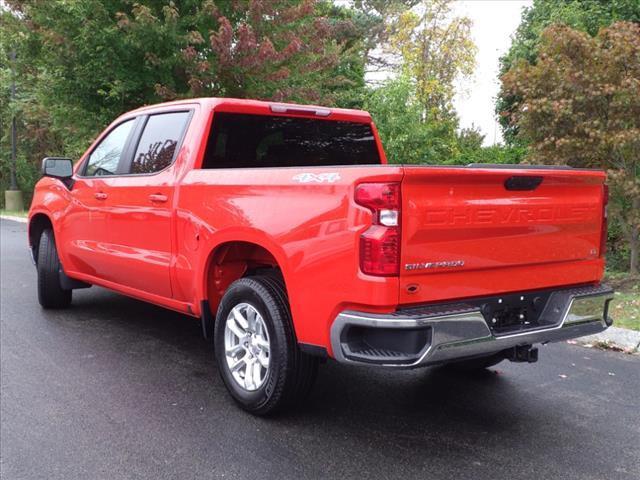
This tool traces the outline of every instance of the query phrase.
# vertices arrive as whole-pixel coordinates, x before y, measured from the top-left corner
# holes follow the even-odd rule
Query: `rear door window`
[[[191,112],[185,111],[150,115],[147,120],[133,157],[129,173],[134,174],[148,174],[160,171],[171,165],[176,155],[178,146],[182,138]]]
[[[204,169],[221,168],[238,168],[342,165],[381,164],[371,125],[362,123],[278,116],[239,114],[223,112],[216,112],[203,163]]]

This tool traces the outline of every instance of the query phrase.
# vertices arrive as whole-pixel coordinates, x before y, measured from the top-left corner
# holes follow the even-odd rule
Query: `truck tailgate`
[[[405,167],[402,185],[402,233],[400,303],[417,303],[466,296],[476,296],[537,289],[561,285],[587,283],[598,279],[604,264],[600,251],[603,205],[603,186],[605,175],[600,171],[533,168]]]

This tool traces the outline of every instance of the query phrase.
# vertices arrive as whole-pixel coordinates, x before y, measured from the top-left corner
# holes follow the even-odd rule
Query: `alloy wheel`
[[[254,391],[260,388],[266,379],[269,371],[270,347],[269,337],[266,325],[260,313],[250,303],[239,303],[231,309],[226,319],[224,339],[226,363],[233,378],[239,386],[248,391]]]

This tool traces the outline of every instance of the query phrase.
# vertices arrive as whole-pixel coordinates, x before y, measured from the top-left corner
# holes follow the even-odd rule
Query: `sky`
[[[520,23],[522,9],[531,5],[533,0],[458,0],[453,3],[452,15],[469,17],[473,23],[471,34],[477,48],[475,72],[469,79],[458,79],[456,86],[457,93],[454,99],[454,106],[460,120],[460,128],[476,126],[485,136],[484,146],[502,143],[502,133],[495,114],[495,102],[499,89],[498,75],[499,71],[499,59],[511,46],[511,38]],[[365,76],[368,81],[379,82],[390,76],[392,72],[370,72]],[[336,0],[340,3],[348,4],[347,0]]]
[[[467,16],[473,21],[472,36],[478,49],[476,57],[476,68],[473,76],[468,80],[458,82],[458,93],[454,100],[454,105],[460,119],[460,128],[476,126],[485,134],[485,146],[503,142],[501,132],[494,113],[495,101],[499,88],[498,74],[499,70],[499,58],[508,50],[511,43],[511,36],[515,31],[520,22],[521,10],[533,3],[529,0],[460,0],[454,3],[454,14],[458,16]]]

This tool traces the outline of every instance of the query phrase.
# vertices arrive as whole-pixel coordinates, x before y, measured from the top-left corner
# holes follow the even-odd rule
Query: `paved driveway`
[[[275,419],[253,418],[235,407],[227,396],[207,344],[201,338],[199,324],[192,319],[97,288],[74,292],[74,304],[68,311],[41,311],[36,298],[36,276],[25,246],[25,225],[1,220],[1,382],[0,475],[3,479],[66,479],[318,478],[523,479],[640,479],[640,358],[564,344],[542,347],[538,365],[502,364],[480,375],[452,375],[433,368],[401,372],[340,366],[329,362],[322,368],[312,397],[304,409]]]

